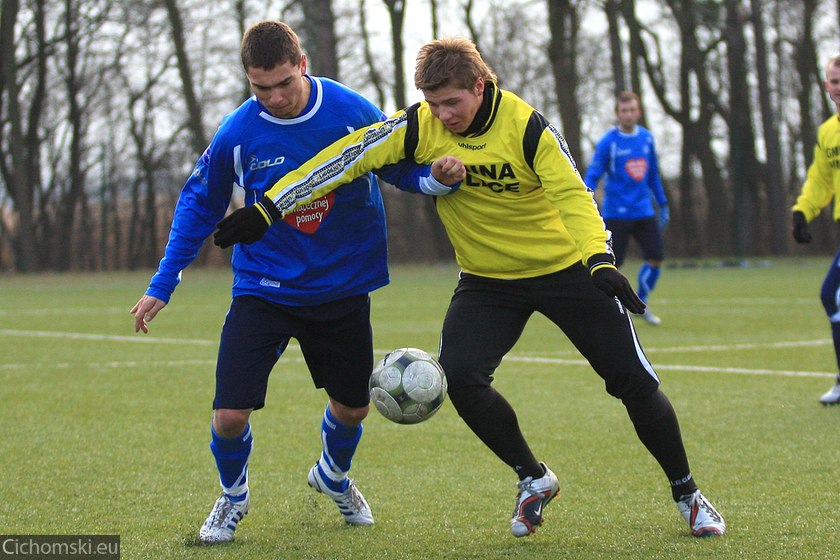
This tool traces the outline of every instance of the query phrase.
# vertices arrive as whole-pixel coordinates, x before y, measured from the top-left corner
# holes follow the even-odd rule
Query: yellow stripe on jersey
[[[283,216],[312,200],[316,200],[342,185],[348,183],[370,171],[404,159],[403,141],[406,123],[406,115],[404,111],[400,111],[391,118],[357,130],[342,138],[325,148],[296,170],[290,172],[278,181],[266,192]]]
[[[533,277],[559,271],[596,254],[611,253],[607,234],[591,193],[582,181],[561,135],[547,123],[538,134],[534,154],[525,154],[526,133],[535,113],[534,109],[514,94],[494,88],[496,109],[478,135],[466,137],[450,132],[423,101],[414,112],[400,111],[386,121],[358,130],[330,145],[309,161],[277,182],[267,193],[284,215],[310,199],[319,197],[366,172],[400,161],[405,155],[406,121],[412,118],[418,134],[414,157],[418,163],[428,164],[445,155],[454,155],[463,161],[467,169],[467,177],[458,191],[436,199],[436,206],[455,250],[457,261],[464,271],[488,277],[509,279]],[[528,162],[533,155],[533,168]]]

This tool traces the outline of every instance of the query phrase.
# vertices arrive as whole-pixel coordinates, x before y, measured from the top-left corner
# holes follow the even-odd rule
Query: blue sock
[[[639,270],[638,281],[638,295],[643,302],[647,303],[649,295],[653,290],[659,277],[660,272],[660,268],[651,266],[648,262],[644,262]]]
[[[249,458],[253,447],[253,440],[249,422],[242,434],[233,438],[223,438],[219,436],[211,424],[211,439],[210,448],[215,458],[220,477],[220,483],[224,493],[231,497],[233,501],[243,500],[246,496],[248,491],[247,470]]]
[[[323,448],[317,467],[322,479],[331,490],[338,492],[345,492],[349,484],[347,474],[350,469],[352,461],[363,431],[362,425],[354,426],[348,426],[338,421],[332,414],[327,405],[322,422],[321,433]]]

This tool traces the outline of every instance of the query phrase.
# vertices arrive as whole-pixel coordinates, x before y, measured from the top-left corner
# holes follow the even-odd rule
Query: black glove
[[[808,229],[808,224],[803,212],[799,211],[794,211],[792,217],[792,233],[796,242],[801,243],[808,243],[813,239]]]
[[[273,222],[281,217],[280,212],[269,197],[265,196],[255,204],[238,209],[216,224],[217,229],[214,234],[214,244],[224,249],[238,243],[250,244],[260,240]]]
[[[625,276],[614,267],[614,256],[607,254],[599,254],[590,258],[587,264],[590,270],[593,282],[597,288],[604,292],[608,297],[615,297],[631,312],[637,314],[643,314],[646,306],[633,289]]]

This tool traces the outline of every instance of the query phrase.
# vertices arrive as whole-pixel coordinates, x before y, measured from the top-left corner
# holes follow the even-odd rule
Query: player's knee
[[[362,407],[352,407],[346,406],[331,399],[330,404],[331,412],[339,422],[348,426],[358,426],[367,416],[370,409],[370,405],[366,405]]]
[[[466,386],[454,387],[450,386],[448,393],[451,402],[461,418],[466,420],[470,418],[478,415],[485,410],[491,405],[497,394],[495,390],[490,386],[482,385],[468,385]]]
[[[247,425],[252,409],[215,409],[213,419],[213,428],[220,437],[227,438],[233,438],[238,436],[243,433]]]
[[[626,396],[621,399],[633,423],[643,425],[652,424],[658,421],[667,414],[672,414],[673,409],[670,402],[661,390],[657,389],[650,393],[645,395],[635,394],[631,396]]]

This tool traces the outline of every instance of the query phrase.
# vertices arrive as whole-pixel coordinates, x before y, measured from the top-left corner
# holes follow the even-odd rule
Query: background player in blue
[[[618,267],[623,264],[630,236],[634,237],[640,245],[644,261],[640,269],[638,279],[638,296],[646,303],[659,277],[661,263],[664,257],[664,248],[662,232],[669,220],[669,209],[661,180],[653,137],[650,131],[638,124],[642,114],[639,97],[634,92],[621,92],[617,98],[615,109],[619,124],[611,129],[599,140],[584,179],[587,186],[595,192],[602,175],[607,174],[603,199],[600,208],[608,230],[612,232],[613,249]],[[646,321],[656,326],[662,321],[647,307],[643,316]],[[659,210],[658,219],[651,199],[656,200]]]
[[[321,426],[322,452],[307,476],[309,485],[333,498],[348,525],[372,525],[370,506],[347,475],[362,433],[361,423],[369,411],[368,382],[373,363],[369,292],[388,283],[386,232],[383,203],[375,176],[367,174],[292,213],[258,243],[234,246],[232,302],[223,327],[217,361],[216,384],[210,446],[219,471],[222,493],[199,532],[200,541],[211,543],[231,541],[238,523],[249,510],[248,462],[253,446],[250,412],[263,407],[269,374],[293,336],[298,341],[315,385],[326,390],[329,398]],[[178,201],[164,257],[146,292],[133,308],[135,331],[148,332],[148,323],[168,303],[184,268],[190,264],[229,206],[234,184],[244,190],[246,204],[254,204],[277,179],[315,155],[319,150],[351,131],[386,118],[384,114],[361,95],[332,80],[306,75],[306,60],[295,32],[283,22],[263,21],[246,29],[240,55],[253,96],[224,119],[185,185]],[[403,189],[430,194],[446,194],[465,177],[465,168],[458,159],[444,156],[428,167],[405,161],[377,173]]]
[[[819,215],[822,210],[834,200],[833,217],[835,221],[840,221],[840,206],[837,199],[840,192],[840,55],[831,58],[825,68],[824,88],[835,105],[836,113],[819,126],[817,142],[814,149],[814,159],[808,170],[806,180],[792,210],[792,234],[797,243],[809,243],[812,238],[807,224]],[[829,267],[823,282],[820,296],[825,312],[829,318],[838,368],[840,368],[840,251],[838,251]],[[840,404],[840,373],[834,384],[819,400],[826,405]]]

